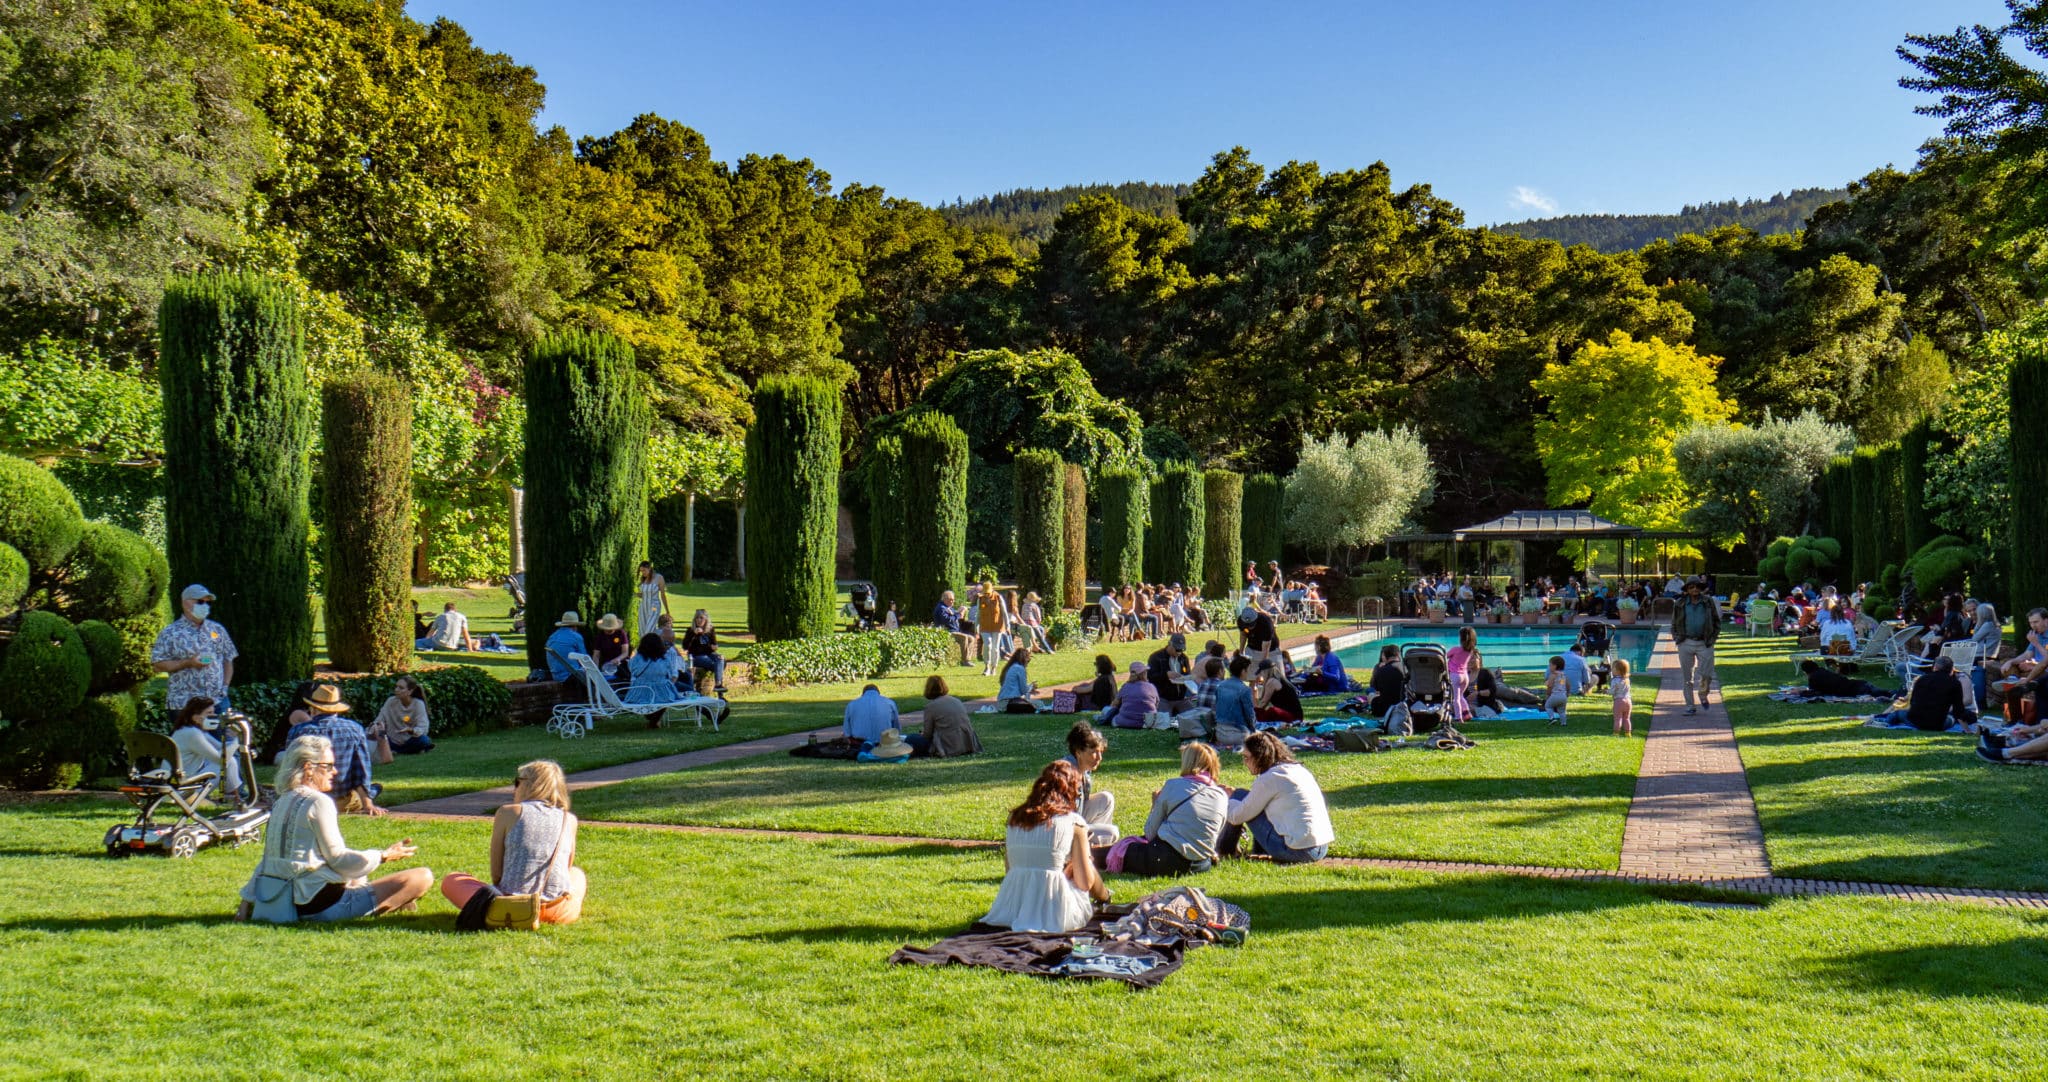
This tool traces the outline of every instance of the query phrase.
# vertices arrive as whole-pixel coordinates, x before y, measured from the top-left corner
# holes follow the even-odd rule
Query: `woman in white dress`
[[[1108,902],[1110,893],[1093,864],[1082,818],[1075,812],[1081,785],[1080,773],[1071,763],[1060,759],[1048,765],[1037,778],[1025,802],[1010,812],[1005,844],[1006,873],[991,909],[981,923],[1023,932],[1068,932],[1082,927],[1093,916],[1096,902]]]
[[[652,568],[651,562],[641,561],[638,570],[638,604],[636,610],[636,622],[638,626],[638,637],[659,632],[661,617],[669,615],[665,578]]]

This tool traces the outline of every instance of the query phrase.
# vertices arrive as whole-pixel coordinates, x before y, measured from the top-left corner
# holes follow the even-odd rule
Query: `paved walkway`
[[[1771,874],[1760,824],[1728,716],[1717,689],[1712,706],[1688,717],[1674,651],[1661,643],[1655,661],[1665,663],[1624,835],[1619,867],[1625,874],[1682,875],[1715,878],[1751,878]]]

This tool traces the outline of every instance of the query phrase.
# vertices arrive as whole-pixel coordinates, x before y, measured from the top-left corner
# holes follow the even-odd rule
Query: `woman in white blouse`
[[[289,900],[299,921],[338,921],[408,909],[433,886],[433,876],[429,868],[417,867],[368,881],[367,876],[385,862],[411,858],[416,850],[409,842],[398,842],[381,851],[348,849],[339,833],[337,808],[329,795],[337,768],[331,743],[323,736],[302,736],[292,741],[283,754],[277,776],[279,794],[266,831],[264,855],[242,892],[237,919],[248,919],[261,897],[258,879],[275,878],[289,882]]]
[[[1306,767],[1297,761],[1280,739],[1267,732],[1252,733],[1243,747],[1243,758],[1254,779],[1251,789],[1234,791],[1226,813],[1227,824],[1216,846],[1220,856],[1235,855],[1242,832],[1249,831],[1253,835],[1255,850],[1268,856],[1276,863],[1311,863],[1325,858],[1335,835],[1321,789]]]
[[[1072,764],[1063,759],[1049,764],[1035,781],[1026,800],[1009,814],[1004,851],[1005,873],[996,898],[983,923],[1016,931],[1065,932],[1082,927],[1093,915],[1096,902],[1107,902],[1111,894],[1097,872],[1088,846],[1087,824],[1076,811],[1081,791],[1081,774]]]

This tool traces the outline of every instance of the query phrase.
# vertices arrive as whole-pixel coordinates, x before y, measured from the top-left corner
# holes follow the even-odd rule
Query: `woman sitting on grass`
[[[1303,689],[1313,692],[1341,692],[1349,690],[1349,680],[1340,658],[1335,654],[1327,635],[1317,635],[1314,641],[1315,658],[1310,670],[1304,680]]]
[[[950,692],[949,686],[943,677],[934,675],[927,678],[923,691],[926,702],[921,733],[907,735],[903,738],[913,748],[912,757],[949,758],[979,753],[983,750],[965,704]]]
[[[542,902],[538,917],[542,923],[567,924],[578,920],[587,890],[587,874],[574,864],[578,819],[569,811],[570,796],[561,766],[551,760],[538,760],[521,765],[516,774],[514,802],[500,807],[495,814],[490,845],[491,884],[500,895],[537,894]],[[472,875],[457,872],[443,879],[442,894],[460,911],[486,886]],[[644,639],[659,639],[652,633]]]
[[[1120,871],[1135,875],[1179,875],[1207,871],[1217,858],[1217,844],[1226,823],[1230,792],[1217,781],[1221,765],[1214,749],[1205,743],[1193,742],[1181,748],[1181,775],[1166,782],[1155,794],[1143,834],[1122,847]]]
[[[1037,712],[1037,708],[1031,697],[1036,688],[1029,681],[1028,667],[1032,651],[1027,647],[1017,647],[1002,666],[999,677],[1000,689],[997,698],[1004,712],[1015,714],[1033,714]]]
[[[1113,794],[1106,792],[1095,793],[1092,786],[1092,772],[1102,763],[1107,747],[1106,739],[1085,721],[1078,721],[1070,728],[1067,739],[1068,755],[1061,760],[1073,766],[1080,774],[1080,789],[1075,808],[1087,824],[1089,845],[1104,846],[1114,843],[1121,834],[1113,822],[1115,802]]]
[[[1097,719],[1111,724],[1118,728],[1141,729],[1145,727],[1149,715],[1159,710],[1160,703],[1158,689],[1149,679],[1147,665],[1141,661],[1135,661],[1130,664],[1129,678],[1118,692],[1114,703]]]
[[[637,689],[647,689],[655,701],[665,702],[674,700],[678,694],[678,679],[681,673],[676,652],[656,633],[649,633],[642,637],[633,655],[627,659],[626,668],[632,678],[629,693]],[[648,728],[658,727],[659,714],[648,719]]]
[[[383,737],[394,754],[414,754],[430,751],[434,745],[429,737],[430,722],[425,694],[415,677],[403,674],[394,682],[394,694],[388,697],[376,716],[369,731],[371,738]]]
[[[1257,682],[1254,686],[1254,708],[1257,720],[1286,722],[1302,720],[1304,716],[1299,694],[1283,674],[1279,663],[1270,659],[1259,663],[1255,674]]]
[[[1116,690],[1114,679],[1116,668],[1114,660],[1108,654],[1099,654],[1094,662],[1096,675],[1092,683],[1081,685],[1075,689],[1078,699],[1086,708],[1097,711],[1105,710],[1115,702]]]
[[[285,750],[277,774],[279,796],[272,810],[266,833],[264,855],[241,894],[243,900],[235,919],[248,920],[258,899],[258,878],[266,876],[288,880],[297,921],[339,921],[409,909],[434,885],[431,870],[421,866],[369,881],[365,877],[385,862],[410,858],[416,849],[404,840],[379,852],[347,849],[338,829],[338,812],[330,794],[337,769],[331,741],[318,735],[295,738]]]
[[[1253,836],[1254,852],[1268,855],[1276,864],[1307,863],[1323,860],[1335,835],[1321,788],[1305,766],[1298,762],[1279,738],[1265,731],[1249,736],[1241,753],[1254,779],[1251,789],[1233,791],[1226,813],[1227,824],[1218,841],[1217,850],[1222,857],[1236,855],[1242,833],[1248,830]]]
[[[1004,855],[1006,872],[994,903],[981,923],[1023,932],[1069,932],[1084,926],[1093,915],[1095,902],[1107,902],[1111,896],[1091,860],[1086,825],[1076,811],[1082,784],[1080,773],[1066,759],[1050,763],[1035,780],[1027,798],[1008,817]]]

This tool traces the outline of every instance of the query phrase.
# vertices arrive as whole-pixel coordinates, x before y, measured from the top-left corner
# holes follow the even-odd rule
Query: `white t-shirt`
[[[461,650],[465,648],[467,633],[467,617],[457,611],[444,611],[437,615],[430,629],[428,638],[435,648],[441,650]]]

